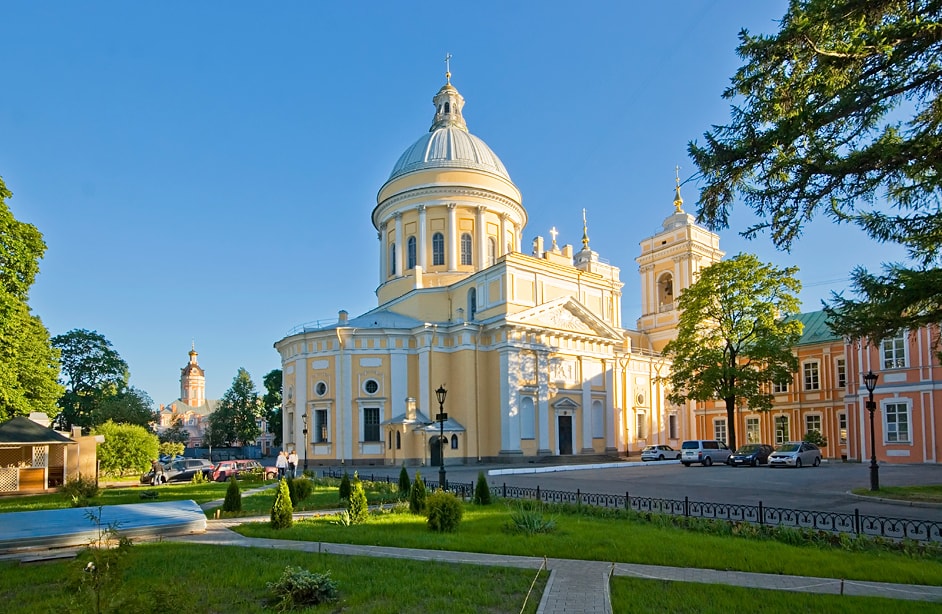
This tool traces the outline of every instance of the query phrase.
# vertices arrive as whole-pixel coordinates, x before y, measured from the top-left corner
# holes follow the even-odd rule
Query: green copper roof
[[[793,318],[802,322],[803,326],[803,333],[797,345],[803,345],[833,341],[840,341],[842,337],[836,334],[829,328],[824,311],[817,311],[798,314]]]

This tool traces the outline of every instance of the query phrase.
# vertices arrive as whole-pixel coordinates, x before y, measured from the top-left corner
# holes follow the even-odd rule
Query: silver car
[[[780,466],[784,467],[788,466],[800,468],[804,465],[819,466],[821,461],[821,453],[819,448],[814,444],[807,442],[787,442],[777,447],[773,453],[769,456],[768,463],[770,467],[775,467]]]
[[[678,460],[681,458],[681,452],[668,445],[650,445],[643,448],[641,455],[642,461],[662,461],[667,459]]]

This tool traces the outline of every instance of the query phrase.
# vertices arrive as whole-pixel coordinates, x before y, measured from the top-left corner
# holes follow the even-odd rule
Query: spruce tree
[[[400,500],[405,499],[409,495],[411,488],[411,482],[404,463],[400,472],[398,484],[399,498]]]
[[[285,479],[282,479],[279,484],[274,503],[271,512],[271,527],[275,529],[287,528],[293,525],[293,506],[291,502],[290,493]]]
[[[489,505],[491,502],[491,495],[489,486],[488,486],[484,472],[479,472],[473,498],[473,503],[481,505]]]
[[[409,505],[410,512],[414,514],[423,514],[425,510],[427,492],[424,481],[421,477],[420,473],[417,471],[410,490]]]
[[[339,497],[341,501],[345,501],[349,500],[351,492],[351,487],[349,475],[345,471],[342,477],[339,488]]]
[[[242,507],[241,492],[236,479],[233,475],[229,480],[224,502],[222,507],[222,511],[227,512],[236,512],[241,511]]]
[[[367,497],[362,483],[356,476],[352,484],[351,493],[349,499],[348,508],[351,524],[360,524],[367,520],[369,513]]]

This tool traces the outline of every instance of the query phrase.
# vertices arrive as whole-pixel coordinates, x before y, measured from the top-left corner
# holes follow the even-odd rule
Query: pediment
[[[620,332],[600,319],[574,299],[569,297],[552,301],[513,315],[507,318],[508,322],[533,327],[601,337],[614,340],[620,340],[622,336]]]

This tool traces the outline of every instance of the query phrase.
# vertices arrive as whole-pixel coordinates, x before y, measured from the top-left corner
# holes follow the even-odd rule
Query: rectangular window
[[[751,418],[746,418],[746,443],[759,443],[761,438],[760,431],[760,420],[756,417]]]
[[[636,415],[636,434],[637,439],[646,439],[646,419],[645,412],[639,411]]]
[[[805,433],[809,432],[813,430],[823,433],[822,428],[822,417],[819,415],[810,414],[805,416]]]
[[[670,414],[668,417],[668,437],[671,439],[679,439],[678,430],[678,423],[676,414]]]
[[[842,388],[846,388],[846,360],[843,358],[839,358],[836,362],[837,387]]]
[[[842,412],[838,414],[839,436],[839,443],[847,445],[847,433],[848,429],[847,420],[847,414]]]
[[[907,404],[903,403],[890,403],[884,406],[883,417],[884,415],[884,423],[885,441],[891,443],[910,442],[909,420],[909,408]]]
[[[313,441],[316,443],[325,443],[329,441],[328,436],[327,409],[319,409],[314,411],[314,422]]]
[[[380,429],[379,408],[363,408],[363,442],[374,442],[381,441],[380,434]]]
[[[724,443],[726,442],[727,434],[727,426],[726,419],[715,419],[713,424],[714,426],[714,439],[715,439]]]
[[[784,382],[779,382],[773,383],[773,393],[777,394],[788,393],[788,382],[786,381]]]
[[[788,441],[789,437],[789,420],[787,416],[779,416],[775,418],[775,444],[782,444]]]
[[[803,365],[804,383],[804,390],[820,390],[819,369],[819,364],[816,360],[811,362],[808,362]]]
[[[905,333],[902,333],[892,338],[882,340],[881,345],[883,360],[883,369],[905,368],[907,366],[905,352]]]

